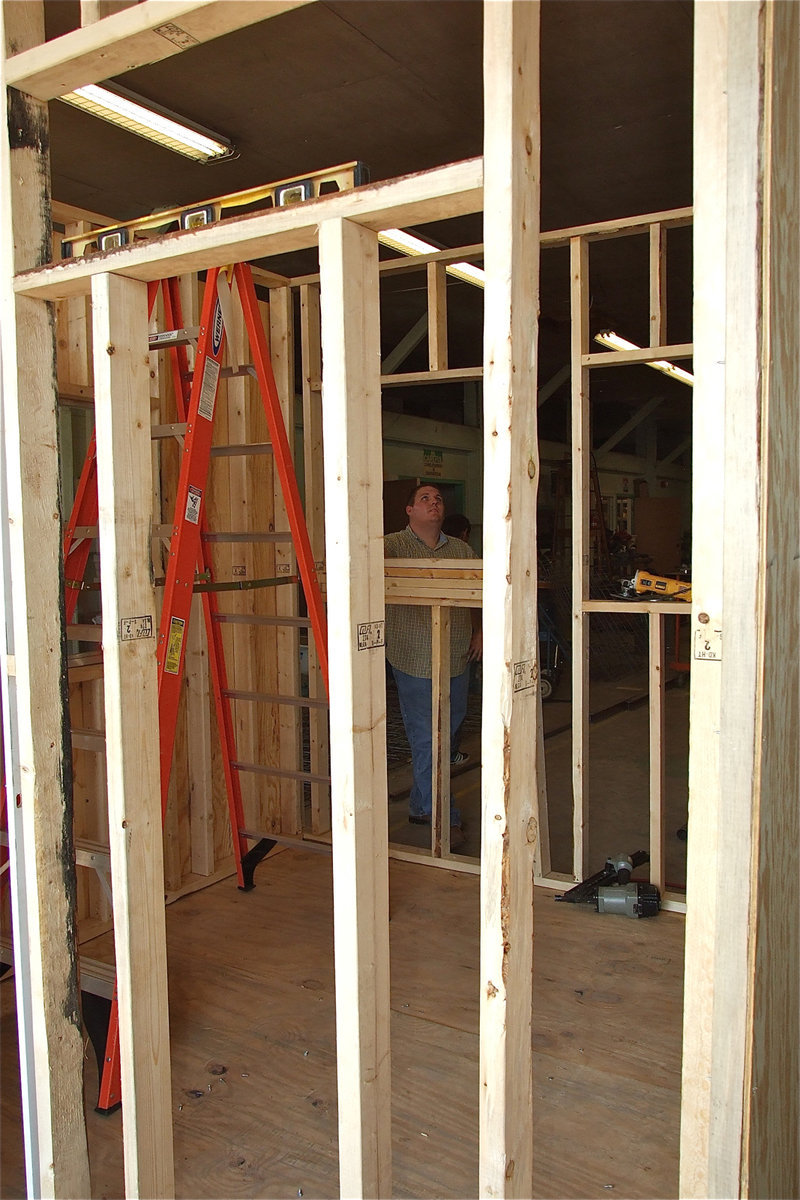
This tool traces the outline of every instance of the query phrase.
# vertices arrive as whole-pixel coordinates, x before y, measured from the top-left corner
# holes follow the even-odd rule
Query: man
[[[414,824],[430,825],[432,816],[432,699],[431,626],[430,609],[424,605],[386,605],[386,655],[397,685],[402,717],[412,753],[413,784],[410,795],[409,821]],[[444,502],[439,489],[429,483],[412,487],[406,502],[408,525],[405,530],[384,537],[384,551],[387,558],[461,559],[477,557],[469,545],[460,539],[448,538],[442,531]],[[471,661],[480,659],[482,653],[481,610],[455,607],[451,609],[451,678],[450,695],[451,755],[457,748],[457,734],[466,713]],[[461,817],[451,798],[451,848],[455,849],[463,840]]]

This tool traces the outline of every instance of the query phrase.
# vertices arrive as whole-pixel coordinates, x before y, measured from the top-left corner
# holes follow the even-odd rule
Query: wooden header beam
[[[579,237],[590,241],[607,240],[630,235],[638,230],[643,234],[648,233],[651,225],[658,224],[665,228],[676,228],[692,224],[693,216],[693,208],[689,207],[661,211],[648,214],[542,232],[541,239],[542,246],[568,246],[572,238]]]
[[[333,219],[345,219],[372,230],[429,222],[483,210],[483,159],[476,158],[290,206],[226,220],[194,230],[181,231],[86,258],[72,259],[16,277],[16,292],[40,299],[54,300],[89,293],[92,275],[119,274],[147,282],[161,278],[312,247],[316,247],[320,224]]]
[[[78,87],[103,81],[141,66],[161,61],[185,50],[241,28],[305,5],[311,0],[145,0],[141,3],[14,55],[7,62],[6,83],[43,101],[65,95]]]

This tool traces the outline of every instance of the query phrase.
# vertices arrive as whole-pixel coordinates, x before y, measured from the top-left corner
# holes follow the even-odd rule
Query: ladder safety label
[[[385,621],[381,620],[376,622],[360,623],[357,627],[358,651],[366,650],[385,646]]]
[[[186,520],[196,525],[199,524],[201,500],[203,491],[189,484],[185,516]]]
[[[182,646],[185,628],[185,620],[174,616],[170,619],[170,627],[164,667],[165,672],[175,675],[179,673]]]
[[[130,641],[151,638],[153,634],[153,619],[151,615],[124,618],[120,619],[120,641]]]
[[[207,358],[204,367],[198,408],[199,414],[209,421],[213,420],[220,370],[220,365],[215,359]]]

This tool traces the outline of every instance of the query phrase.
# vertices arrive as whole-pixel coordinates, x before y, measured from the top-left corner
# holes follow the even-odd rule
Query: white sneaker
[[[470,757],[468,753],[457,751],[451,758],[451,765],[454,766],[462,765],[468,761]]]

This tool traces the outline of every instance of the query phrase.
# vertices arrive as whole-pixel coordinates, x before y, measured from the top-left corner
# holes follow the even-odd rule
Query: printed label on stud
[[[722,630],[706,626],[701,629],[696,629],[694,635],[694,659],[701,660],[721,661],[722,656]]]
[[[149,615],[120,619],[120,641],[130,641],[151,638],[153,634],[153,618]]]
[[[385,621],[375,621],[377,622],[360,623],[357,627],[358,651],[366,650],[385,646]]]
[[[532,661],[526,660],[514,664],[513,675],[513,691],[517,692],[530,689],[535,687],[537,674],[536,669],[536,664]]]

